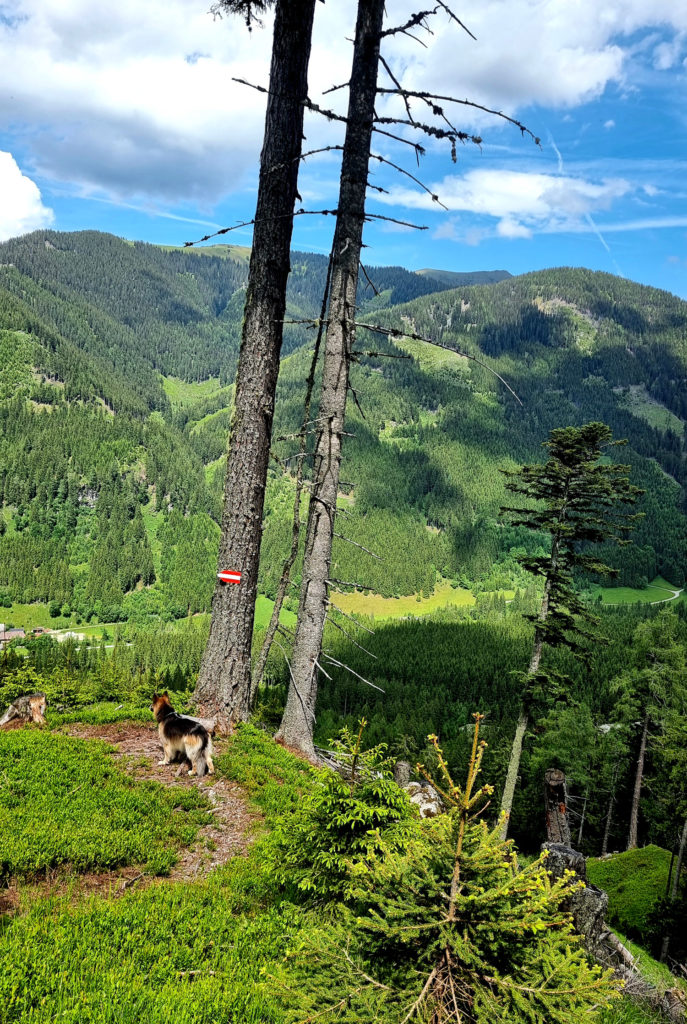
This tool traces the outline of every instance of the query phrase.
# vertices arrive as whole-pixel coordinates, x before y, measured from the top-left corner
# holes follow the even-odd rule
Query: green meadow
[[[380,620],[398,618],[406,616],[423,616],[451,607],[469,607],[476,604],[476,597],[470,590],[452,587],[449,583],[438,583],[433,594],[427,597],[419,595],[385,598],[377,594],[358,592],[348,593],[332,593],[332,602],[345,613],[368,616]],[[513,598],[513,591],[502,591],[503,596],[508,600]]]
[[[591,591],[594,597],[600,596],[604,604],[615,605],[622,605],[633,604],[637,602],[652,604],[674,600],[681,601],[686,600],[683,592],[678,598],[674,599],[675,591],[679,589],[660,576],[652,580],[646,588],[641,589],[626,587],[608,587],[594,586]]]

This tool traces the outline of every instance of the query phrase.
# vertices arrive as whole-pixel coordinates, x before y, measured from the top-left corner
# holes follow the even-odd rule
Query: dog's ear
[[[162,696],[166,697],[168,696],[168,692],[165,690],[162,695]]]
[[[152,698],[154,700],[158,699],[158,695],[157,692],[154,692]]]

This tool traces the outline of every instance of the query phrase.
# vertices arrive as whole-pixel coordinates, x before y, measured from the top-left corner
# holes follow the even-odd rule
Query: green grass
[[[167,789],[154,782],[136,782],[115,764],[106,744],[33,730],[17,730],[0,734],[0,836],[0,879],[12,876],[33,877],[61,864],[80,872],[144,862],[152,873],[166,873],[176,859],[175,849],[192,842],[199,826],[207,820],[205,799],[196,789]]]
[[[626,587],[606,587],[596,586],[592,587],[592,594],[594,598],[600,595],[604,604],[618,605],[633,604],[637,602],[646,603],[652,603],[664,601],[671,598],[673,593],[677,588],[660,576],[653,579],[646,588],[641,589]],[[679,601],[684,601],[684,595],[680,595]]]
[[[475,605],[476,599],[472,592],[460,588],[454,589],[449,583],[437,584],[433,594],[428,597],[417,600],[417,594],[395,598],[384,598],[377,594],[365,594],[361,592],[347,593],[331,593],[333,604],[346,613],[368,616],[380,620],[411,616],[423,616],[450,607],[469,607]],[[507,600],[513,597],[513,591],[504,591]]]
[[[140,704],[129,701],[102,701],[82,707],[76,708],[70,711],[58,712],[52,711],[49,706],[46,715],[49,725],[53,728],[70,723],[103,724],[130,721],[152,723],[152,717],[149,707],[151,697],[147,697],[145,704]]]
[[[622,397],[619,404],[633,415],[642,419],[653,427],[665,433],[670,429],[680,437],[683,431],[684,425],[681,419],[674,414],[667,408],[649,395],[644,384],[640,385],[631,385],[628,390]]]
[[[269,974],[299,940],[301,913],[287,905],[259,909],[259,903],[266,881],[254,862],[235,857],[228,867],[202,882],[157,886],[112,900],[97,897],[71,907],[66,899],[38,902],[5,929],[0,954],[0,1003],[3,1023],[22,1024],[141,1024],[213,1024],[220,1021],[250,1024],[281,1021],[279,991],[270,993]]]
[[[39,603],[29,604],[13,603],[10,608],[0,608],[0,620],[6,623],[11,623],[17,628],[23,628],[27,631],[36,627],[42,627],[51,629],[60,628],[71,628],[75,622],[74,614],[67,619],[61,617],[51,618],[48,611],[48,605]]]
[[[212,378],[199,382],[187,382],[176,378],[161,376],[163,388],[173,407],[182,408],[193,405],[200,400],[205,399],[221,390],[219,378]]]
[[[69,897],[24,899],[21,913],[0,923],[0,1020],[7,1024],[50,1024],[57,1020],[71,1024],[208,1024],[221,1021],[239,1024],[279,1024],[283,1019],[283,992],[272,980],[290,951],[300,948],[313,923],[301,910],[283,902],[257,842],[245,857],[236,857],[201,881],[156,885],[140,891],[132,890],[115,899],[99,896],[70,902]],[[311,781],[310,768],[253,727],[241,727],[230,745],[229,752],[216,760],[218,773],[241,782],[268,816],[277,816],[294,807]],[[103,790],[95,788],[98,801]]]
[[[608,919],[611,924],[630,936],[641,939],[646,930],[647,918],[657,901],[665,895],[670,861],[670,853],[654,844],[643,848],[617,854],[605,860],[590,858],[587,863],[588,877],[592,883],[609,893],[609,908]]]

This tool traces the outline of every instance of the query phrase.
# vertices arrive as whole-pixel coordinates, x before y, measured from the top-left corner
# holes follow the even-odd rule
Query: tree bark
[[[547,839],[548,843],[560,844],[566,847],[571,847],[571,835],[567,809],[567,792],[566,777],[564,773],[558,769],[548,769],[544,776],[545,810]]]
[[[364,220],[369,158],[375,104],[380,42],[384,13],[384,0],[360,0],[358,11],[350,86],[346,133],[342,162],[337,223],[334,237],[330,301],[318,421],[319,431],[315,452],[298,619],[293,655],[292,678],[284,714],[277,738],[313,756],[313,728],[323,630],[326,616],[332,545],[339,479],[342,441],[352,347],[355,337],[356,294]]]
[[[649,714],[645,713],[639,752],[638,756],[631,810],[630,826],[628,839],[627,850],[637,848],[638,821],[639,807],[649,726]]]
[[[687,848],[687,817],[683,825],[677,859],[670,892],[671,901],[677,898],[680,876],[686,848]],[[660,956],[660,961],[663,962],[667,959],[670,942],[670,935],[666,934],[663,938]]]
[[[241,346],[237,373],[235,405],[227,462],[222,528],[219,551],[219,567],[242,572],[240,585],[217,583],[213,599],[210,634],[201,667],[194,699],[204,714],[217,717],[225,726],[232,720],[244,720],[249,714],[251,675],[251,649],[264,501],[284,317],[294,207],[303,134],[303,120],[315,0],[279,0],[276,6],[269,92]]]
[[[607,814],[602,843],[601,852],[602,857],[607,854],[615,799],[618,771],[617,765],[614,770]]]

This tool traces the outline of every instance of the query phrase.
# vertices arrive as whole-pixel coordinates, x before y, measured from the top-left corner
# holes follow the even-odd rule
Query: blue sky
[[[583,265],[687,295],[687,5],[672,1],[608,0],[466,0],[457,12],[478,38],[475,42],[440,14],[431,20],[433,35],[421,35],[425,47],[404,36],[386,41],[384,53],[407,88],[468,98],[521,120],[542,140],[539,148],[512,126],[468,107],[446,108],[455,126],[482,137],[482,146],[462,146],[455,166],[445,145],[431,143],[418,171],[408,148],[377,136],[374,151],[419,175],[450,209],[442,211],[408,179],[376,164],[373,179],[391,194],[370,196],[369,211],[428,226],[422,233],[379,222],[366,228],[367,263],[468,270],[497,268],[516,273],[557,265]],[[232,81],[233,76],[266,85],[270,43],[270,24],[249,34],[239,20],[209,16],[207,0],[120,0],[116,9],[87,0],[0,0],[0,238],[47,226],[62,230],[93,228],[147,241],[178,244],[253,215],[264,106],[260,94]],[[322,98],[324,89],[347,80],[355,7],[351,0],[330,0],[318,6],[310,79],[311,98],[344,109],[344,91]],[[300,188],[307,209],[331,208],[336,205],[337,153],[312,158],[303,166]],[[294,248],[328,252],[333,219],[304,216],[296,221]],[[340,129],[309,115],[306,150],[340,142]],[[389,0],[389,24],[402,23],[415,6],[405,0]],[[249,229],[227,235],[225,240],[249,245]],[[380,100],[379,112],[403,114],[393,102]]]

